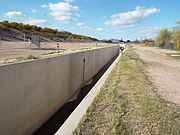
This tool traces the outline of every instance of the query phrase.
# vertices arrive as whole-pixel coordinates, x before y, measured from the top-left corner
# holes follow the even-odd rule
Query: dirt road
[[[177,60],[172,58],[167,55],[167,53],[175,53],[176,51],[167,50],[163,49],[148,47],[135,46],[136,51],[141,59],[142,59],[147,66],[147,70],[150,77],[152,77],[152,80],[158,89],[158,93],[164,97],[166,99],[172,102],[176,103],[180,105],[180,60]]]

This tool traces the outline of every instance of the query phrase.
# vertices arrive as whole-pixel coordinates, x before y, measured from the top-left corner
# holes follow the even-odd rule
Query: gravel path
[[[141,59],[142,59],[147,66],[147,69],[148,73],[152,78],[152,80],[158,89],[158,93],[164,97],[166,99],[172,102],[176,103],[180,105],[180,61],[178,60],[176,60],[167,56],[167,53],[175,53],[176,51],[161,49],[156,48],[148,47],[135,46],[136,51]]]

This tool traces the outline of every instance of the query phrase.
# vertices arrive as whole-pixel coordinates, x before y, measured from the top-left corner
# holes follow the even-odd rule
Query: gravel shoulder
[[[175,103],[180,105],[180,60],[174,59],[168,56],[167,54],[174,53],[178,53],[178,51],[175,51],[163,49],[148,47],[135,46],[136,53],[138,54],[140,58],[147,67],[147,74],[151,77],[153,82],[156,86],[158,88],[157,92],[161,95],[167,100]]]

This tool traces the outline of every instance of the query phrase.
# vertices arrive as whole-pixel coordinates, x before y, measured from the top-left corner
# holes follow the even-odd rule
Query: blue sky
[[[126,40],[128,39],[132,40],[144,38],[154,38],[157,34],[161,28],[166,27],[171,29],[171,28],[176,26],[176,22],[180,20],[180,0],[42,0],[5,0],[1,0],[0,3],[1,6],[0,11],[0,21],[6,20],[13,21],[21,22],[29,24],[32,24],[44,27],[48,27],[68,31],[74,33],[86,35],[94,37],[101,39],[120,39],[121,37]]]

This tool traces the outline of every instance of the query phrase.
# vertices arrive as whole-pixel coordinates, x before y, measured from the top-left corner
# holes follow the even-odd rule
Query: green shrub
[[[33,55],[29,55],[28,57],[27,55],[27,59],[38,59],[38,57]]]

